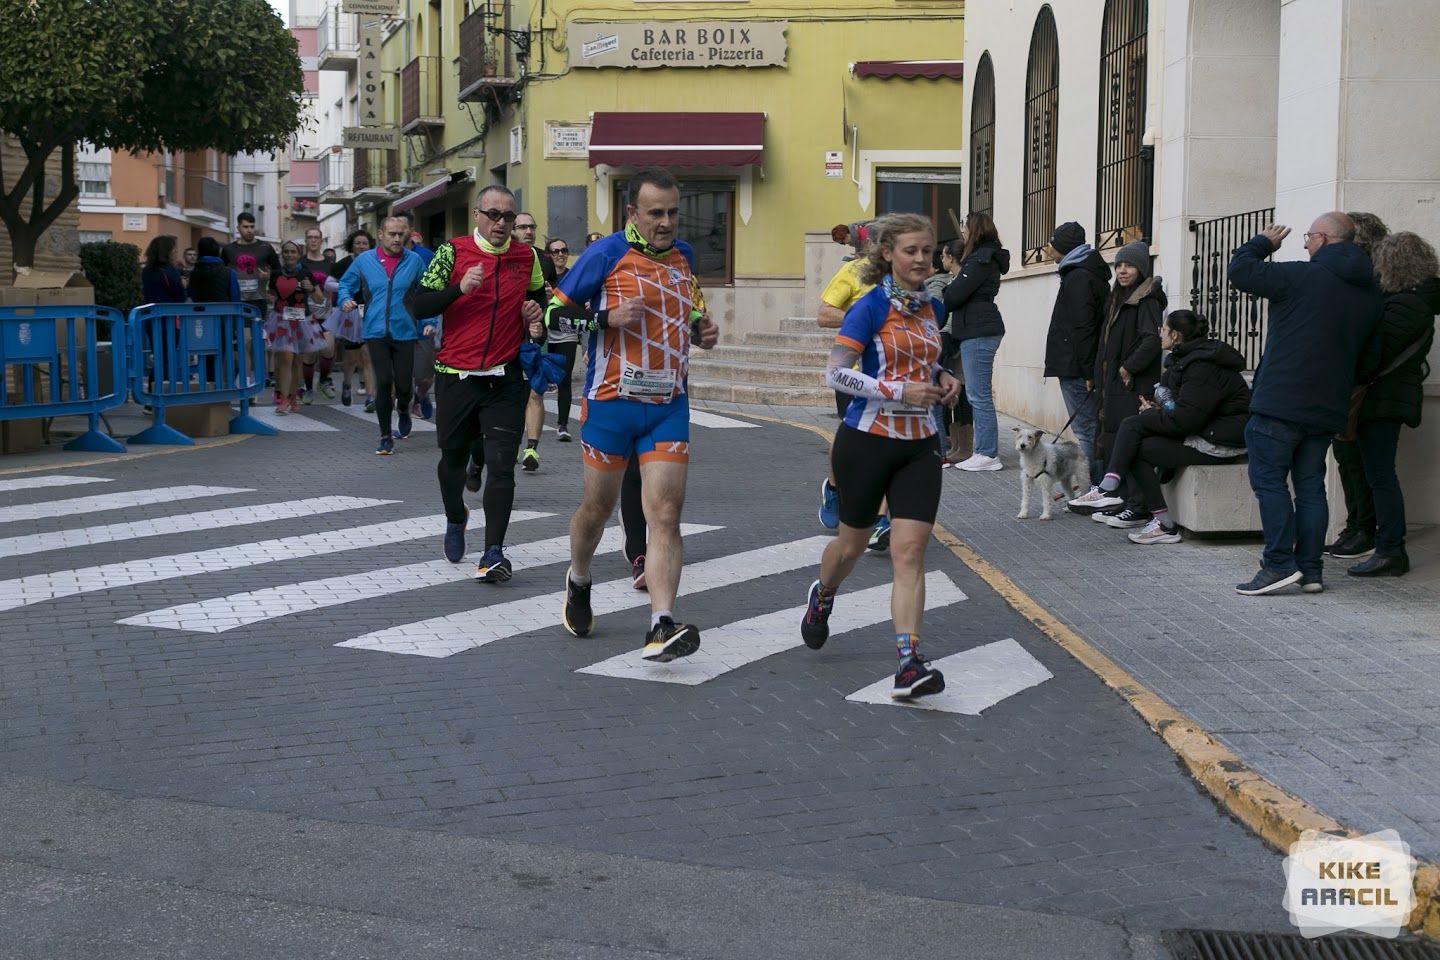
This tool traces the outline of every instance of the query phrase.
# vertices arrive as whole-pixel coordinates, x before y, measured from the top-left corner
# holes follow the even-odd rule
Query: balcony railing
[[[1205,221],[1191,221],[1188,228],[1193,235],[1192,271],[1190,298],[1191,309],[1207,317],[1211,332],[1216,338],[1228,343],[1245,356],[1248,370],[1257,368],[1264,348],[1269,305],[1265,299],[1239,291],[1230,284],[1227,269],[1234,250],[1253,237],[1274,219],[1274,207]]]
[[[401,130],[405,133],[415,133],[444,127],[442,108],[440,58],[433,56],[421,56],[412,60],[401,70]]]
[[[355,195],[370,193],[385,193],[387,184],[398,182],[400,178],[399,152],[395,151],[369,149],[354,151],[353,174],[353,187]]]
[[[186,196],[184,207],[194,209],[200,209],[228,220],[230,209],[230,194],[228,184],[206,176],[190,174],[186,176]]]
[[[317,30],[317,69],[341,71],[353,73],[357,69],[358,51],[358,28],[356,15],[343,13],[338,6],[329,6],[319,19]]]
[[[460,52],[457,59],[459,102],[472,101],[486,97],[486,90],[497,91],[512,86],[517,82],[519,73],[512,55],[510,42],[504,35],[491,33],[486,27],[508,28],[509,3],[491,5],[487,3],[461,21],[459,29]]]
[[[353,150],[344,150],[337,153],[332,152],[320,159],[318,180],[320,201],[349,199],[353,194]]]

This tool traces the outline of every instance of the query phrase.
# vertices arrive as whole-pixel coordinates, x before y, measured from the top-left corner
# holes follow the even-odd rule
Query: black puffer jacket
[[[1244,429],[1249,416],[1250,390],[1242,374],[1246,364],[1245,358],[1229,344],[1211,339],[1197,340],[1179,344],[1165,360],[1165,371],[1160,380],[1170,391],[1175,404],[1173,411],[1155,407],[1140,413],[1141,421],[1160,434],[1179,439],[1196,435],[1219,445],[1244,448]]]
[[[1123,419],[1139,413],[1139,396],[1151,394],[1161,372],[1161,349],[1159,337],[1159,325],[1168,301],[1160,277],[1151,277],[1140,282],[1127,296],[1124,290],[1113,291],[1106,307],[1106,314],[1097,349],[1093,379],[1101,396],[1099,410],[1101,437],[1113,437]],[[1131,374],[1131,382],[1127,386],[1120,376],[1121,366]]]
[[[1010,265],[1010,254],[995,241],[978,246],[962,263],[958,275],[945,289],[943,299],[945,310],[950,316],[949,332],[958,341],[987,336],[1003,336],[1005,329],[1000,312],[994,301],[1000,287],[1001,279],[1008,272]]]
[[[1383,314],[1374,335],[1381,340],[1378,354],[1372,354],[1356,378],[1359,383],[1366,383],[1396,360],[1405,349],[1422,337],[1424,342],[1416,354],[1369,387],[1359,413],[1359,421],[1398,420],[1413,428],[1420,424],[1423,402],[1423,383],[1431,371],[1426,358],[1434,340],[1436,315],[1440,313],[1440,278],[1431,278],[1407,290],[1386,295]]]
[[[1052,313],[1047,338],[1043,377],[1092,379],[1096,352],[1111,276],[1111,268],[1093,248],[1080,262],[1060,266],[1060,287]]]

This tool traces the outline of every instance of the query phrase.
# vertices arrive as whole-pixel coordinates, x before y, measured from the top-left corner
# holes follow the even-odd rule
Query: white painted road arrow
[[[894,701],[890,695],[894,680],[892,675],[846,697],[851,702],[892,705],[978,716],[981,712],[1022,691],[1053,678],[1052,674],[1011,637],[934,661],[931,665],[944,674],[946,689],[938,694],[909,701]]]

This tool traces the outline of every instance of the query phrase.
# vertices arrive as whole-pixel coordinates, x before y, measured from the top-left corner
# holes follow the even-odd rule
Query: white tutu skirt
[[[337,307],[332,309],[325,322],[325,328],[337,340],[344,340],[355,343],[364,342],[363,329],[363,318],[361,310],[345,311]]]

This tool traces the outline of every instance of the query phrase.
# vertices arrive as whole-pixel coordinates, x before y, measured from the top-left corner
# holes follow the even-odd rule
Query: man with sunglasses
[[[688,469],[689,427],[687,388],[688,356],[692,341],[707,350],[717,342],[719,330],[706,314],[693,273],[694,253],[678,236],[680,195],[678,183],[666,170],[648,169],[633,176],[627,187],[627,228],[590,246],[562,282],[547,310],[547,327],[569,326],[589,333],[582,439],[585,494],[571,522],[571,564],[562,621],[572,635],[584,637],[593,629],[590,564],[613,508],[630,458],[639,458],[643,508],[648,527],[645,574],[653,613],[641,656],[662,663],[695,653],[701,642],[698,628],[675,621],[672,610],[681,574],[682,549],[679,525]]]
[[[475,200],[473,233],[439,245],[410,306],[416,316],[444,315],[436,358],[437,439],[441,454],[437,472],[447,519],[443,553],[452,564],[463,561],[468,513],[464,500],[467,467],[474,449],[487,472],[483,496],[486,548],[475,576],[490,583],[509,580],[514,570],[503,549],[514,498],[514,471],[529,390],[518,356],[527,334],[541,339],[545,283],[538,253],[527,244],[511,242],[516,215],[514,194],[502,185],[485,187]]]

